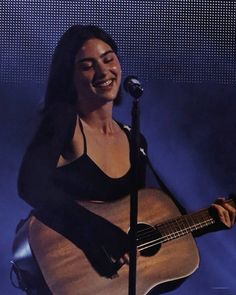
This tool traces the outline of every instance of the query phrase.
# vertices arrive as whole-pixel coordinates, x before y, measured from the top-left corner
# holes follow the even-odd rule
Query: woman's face
[[[79,104],[83,103],[88,104],[94,103],[98,104],[102,104],[113,101],[116,97],[119,90],[120,85],[121,81],[121,67],[117,56],[109,45],[103,41],[99,39],[94,38],[86,41],[78,52],[75,59],[74,81],[77,92],[77,95]]]

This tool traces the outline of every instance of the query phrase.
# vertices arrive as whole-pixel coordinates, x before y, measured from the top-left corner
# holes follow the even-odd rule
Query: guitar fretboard
[[[188,234],[195,231],[209,226],[217,222],[210,214],[208,209],[204,209],[200,211],[190,214],[188,214],[171,219],[163,223],[158,224],[151,228],[143,230],[137,232],[138,242],[139,243],[138,248],[140,250],[144,250],[159,244],[175,239]],[[234,207],[236,207],[233,200],[225,201]]]

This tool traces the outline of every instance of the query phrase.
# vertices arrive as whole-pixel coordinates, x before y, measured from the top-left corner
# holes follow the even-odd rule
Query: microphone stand
[[[129,255],[130,253],[129,276],[129,295],[136,295],[136,264],[137,252],[136,254],[137,249],[136,245],[137,233],[137,226],[138,204],[138,168],[139,146],[140,123],[139,116],[140,118],[139,102],[139,98],[141,94],[138,95],[134,93],[132,95],[134,99],[132,109],[131,140],[131,160],[132,182],[132,188],[130,196],[130,230],[129,234],[130,242],[130,250]]]

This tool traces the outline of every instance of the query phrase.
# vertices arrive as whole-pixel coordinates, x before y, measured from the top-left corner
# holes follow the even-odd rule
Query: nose
[[[96,71],[96,76],[97,78],[104,77],[105,77],[108,72],[109,69],[108,64],[107,64],[103,62],[99,62],[96,64],[95,73]]]

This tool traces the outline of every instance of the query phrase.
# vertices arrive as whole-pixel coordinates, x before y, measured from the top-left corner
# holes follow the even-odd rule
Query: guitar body
[[[118,272],[118,277],[112,279],[108,279],[100,276],[93,268],[81,250],[66,238],[45,225],[34,217],[31,217],[25,226],[28,232],[29,242],[46,282],[53,294],[58,295],[89,295],[93,294],[100,295],[128,295],[128,266],[124,264]],[[191,233],[184,236],[167,242],[162,244],[160,250],[155,254],[151,256],[143,256],[138,254],[137,261],[137,295],[143,295],[148,293],[153,287],[162,283],[186,277],[195,271],[199,263],[199,257],[197,248]],[[138,222],[146,223],[153,225],[160,223],[177,216],[181,215],[173,201],[165,194],[161,191],[154,189],[146,189],[139,192]],[[91,211],[105,218],[127,232],[129,227],[129,196],[116,201],[108,203],[78,202]]]

